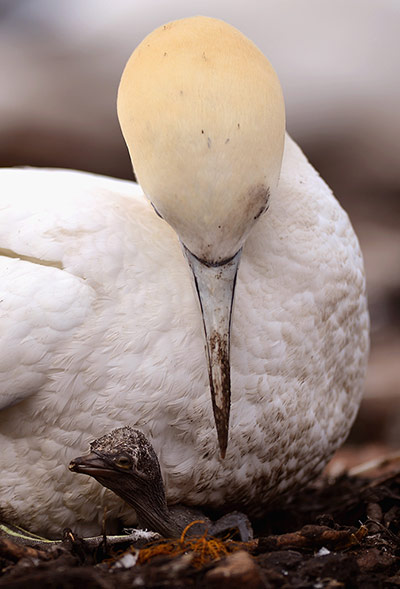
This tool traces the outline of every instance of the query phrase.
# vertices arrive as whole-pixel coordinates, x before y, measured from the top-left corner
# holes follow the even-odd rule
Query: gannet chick
[[[187,529],[187,535],[200,535],[205,532],[214,535],[237,528],[243,542],[252,538],[252,526],[246,516],[238,512],[229,513],[213,523],[199,510],[179,505],[167,506],[163,481],[158,459],[152,445],[143,433],[128,426],[114,430],[90,443],[90,454],[78,457],[70,462],[69,469],[74,472],[86,474],[94,478],[101,484],[114,492],[136,511],[138,523],[141,528],[150,530],[169,538],[179,538],[188,525],[194,523]]]

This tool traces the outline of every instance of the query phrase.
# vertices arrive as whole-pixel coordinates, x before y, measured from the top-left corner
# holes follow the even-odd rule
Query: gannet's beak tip
[[[223,459],[224,461],[226,454],[226,445],[225,443],[225,447],[221,445],[221,442],[220,445],[220,453],[221,459]]]
[[[211,392],[213,407],[214,417],[217,433],[218,442],[221,458],[225,459],[228,443],[229,424],[230,412],[230,382],[227,390],[224,391],[224,394],[217,395],[216,396],[212,386]],[[221,405],[217,405],[218,400]]]

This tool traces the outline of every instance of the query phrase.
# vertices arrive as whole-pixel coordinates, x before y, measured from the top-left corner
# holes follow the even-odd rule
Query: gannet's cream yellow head
[[[241,249],[247,236],[257,219],[267,207],[269,198],[277,186],[283,152],[285,119],[283,98],[279,81],[269,62],[253,43],[234,28],[219,20],[203,17],[195,17],[172,22],[157,29],[145,38],[129,59],[121,80],[118,96],[118,113],[121,126],[139,183],[157,211],[177,232],[193,272],[204,322],[210,383],[214,414],[222,457],[227,447],[230,404],[230,323],[234,290]]]
[[[200,259],[211,263],[220,262],[233,256],[239,250],[256,219],[266,207],[270,193],[276,188],[280,171],[284,140],[284,104],[279,80],[271,65],[257,47],[236,29],[220,20],[204,17],[195,17],[172,22],[157,29],[145,38],[133,53],[127,64],[121,80],[118,98],[118,113],[121,126],[139,183],[160,214],[176,231],[183,244]]]

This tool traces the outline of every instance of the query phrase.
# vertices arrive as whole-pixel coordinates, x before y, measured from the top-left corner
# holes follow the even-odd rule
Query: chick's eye
[[[120,456],[118,456],[115,461],[116,465],[120,468],[126,469],[130,469],[132,467],[132,463],[131,459],[126,456],[122,455]]]

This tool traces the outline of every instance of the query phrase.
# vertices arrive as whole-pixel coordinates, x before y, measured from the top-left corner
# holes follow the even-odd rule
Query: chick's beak
[[[230,339],[231,319],[237,272],[240,260],[241,250],[233,257],[225,263],[217,265],[212,265],[202,261],[195,256],[183,245],[183,249],[192,271],[199,300],[202,314],[206,343],[209,378],[213,410],[219,445],[222,459],[225,457],[228,441],[231,390],[230,369]]]
[[[72,460],[69,465],[69,471],[85,474],[92,476],[105,476],[109,472],[113,472],[111,468],[98,455],[94,453],[89,454],[84,456],[78,457]]]

